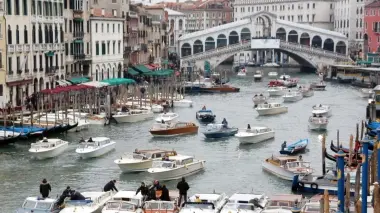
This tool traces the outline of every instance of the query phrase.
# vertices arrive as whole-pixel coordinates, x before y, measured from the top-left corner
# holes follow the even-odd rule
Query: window
[[[68,56],[68,50],[69,52],[68,44],[69,43],[65,43],[65,55]]]
[[[19,8],[20,4],[19,0],[15,0],[14,2],[15,8],[15,15],[20,15],[20,6]]]
[[[107,45],[107,54],[110,54],[110,42],[108,40]]]
[[[313,9],[315,9],[315,3],[313,3]]]
[[[37,62],[36,55],[34,55],[33,58],[33,70],[36,71],[37,69],[36,64],[37,66]]]
[[[113,33],[115,33],[115,24],[113,24]]]
[[[121,51],[120,47],[121,43],[122,42],[118,41],[118,53],[119,55]]]
[[[8,57],[8,72],[9,74],[13,74],[12,65],[12,57]]]
[[[55,56],[55,59],[57,70],[59,65],[58,55],[57,53]]]
[[[42,15],[42,1],[37,1],[37,13],[38,15]]]
[[[109,24],[107,24],[107,33],[109,33]]]
[[[72,30],[72,20],[69,20],[69,31],[71,34]]]
[[[61,54],[61,64],[60,62],[61,66],[63,66],[63,60],[64,62],[63,54]]]
[[[102,34],[104,31],[103,27],[104,28],[103,22],[101,25],[101,30]]]
[[[113,41],[113,54],[115,54],[116,43],[117,42]]]
[[[8,44],[12,44],[12,33],[10,25],[8,25],[8,36],[7,34],[8,38]]]
[[[74,44],[72,43],[70,43],[70,55],[73,55],[74,53]]]
[[[102,42],[102,48],[101,46],[102,50],[102,55],[105,55],[106,53],[106,46],[105,42]]]
[[[87,26],[87,33],[91,32],[90,31],[90,26],[89,21],[86,22]]]
[[[27,1],[28,0],[23,0],[23,15],[28,15]]]
[[[26,55],[24,59],[25,59],[25,70],[24,68],[25,72],[28,72],[29,71],[28,66],[28,56]]]
[[[3,68],[2,59],[2,53],[0,51],[0,68]]]
[[[87,42],[86,48],[86,52],[89,56],[90,52],[90,46],[89,42]]]
[[[31,7],[31,12],[33,16],[34,14],[35,16],[36,12],[35,8],[36,10],[35,5],[35,0],[32,0]]]
[[[28,35],[27,26],[24,26],[24,44],[27,44],[28,42]]]
[[[12,9],[11,4],[12,6],[12,0],[7,0],[7,13],[8,15],[12,15]]]
[[[98,30],[98,24],[96,22],[95,27],[95,31],[97,34]]]
[[[16,58],[16,67],[17,69],[15,70],[19,71],[20,69],[20,58],[18,55]]]
[[[118,24],[118,33],[120,33],[120,24]]]
[[[3,96],[3,86],[4,85],[0,84],[0,96]]]
[[[99,55],[99,42],[96,42],[96,55]]]
[[[43,69],[42,62],[43,64],[43,59],[42,55],[39,55],[39,66],[40,64],[39,68],[40,66],[40,71],[44,70]]]

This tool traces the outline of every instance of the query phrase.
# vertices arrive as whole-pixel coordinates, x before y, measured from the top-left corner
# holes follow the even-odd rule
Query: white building
[[[264,0],[235,0],[233,5],[234,11],[234,21],[240,20],[244,17],[256,12],[267,11],[276,14],[278,18],[285,20],[309,25],[329,30],[333,30],[334,16],[334,0],[318,1],[316,0],[312,1],[290,0],[274,0],[270,1]],[[250,61],[255,61],[255,58],[259,58],[259,61],[265,58],[269,59],[272,54],[246,51],[246,52],[234,55],[234,61],[242,63]],[[251,37],[258,36],[255,32],[251,32]],[[282,61],[282,56],[281,59],[276,58]],[[256,56],[260,53],[259,57]]]
[[[63,0],[52,1],[44,0],[39,1],[31,0],[6,0],[5,9],[7,47],[7,62],[6,87],[5,92],[7,100],[11,100],[14,106],[19,106],[25,97],[44,89],[53,88],[56,86],[56,80],[64,78],[64,58],[63,25],[64,21],[63,14]]]
[[[364,43],[364,28],[365,4],[371,3],[374,0],[337,0],[335,4],[334,17],[334,30],[346,35],[348,37],[349,41],[348,47],[350,52],[354,53],[359,50],[363,49]]]
[[[108,14],[104,12],[104,9],[101,9],[101,16],[96,16],[97,12],[91,13],[94,15],[90,17],[91,39],[91,52],[92,58],[91,71],[91,75],[92,79],[96,81],[100,81],[106,79],[117,78],[118,74],[119,67],[122,69],[124,59],[123,56],[123,24],[124,18],[117,18],[115,14]]]
[[[169,26],[167,29],[169,37],[169,52],[179,52],[178,48],[178,38],[186,33],[186,15],[183,13],[166,8],[165,9],[165,10],[168,14],[168,20]]]

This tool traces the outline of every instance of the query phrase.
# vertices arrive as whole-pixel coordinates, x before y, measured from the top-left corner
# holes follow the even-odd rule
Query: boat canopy
[[[78,84],[88,82],[90,81],[90,79],[86,77],[80,77],[76,78],[72,78],[69,80],[67,80],[73,84]]]
[[[91,87],[99,88],[107,86],[109,86],[109,84],[104,82],[95,81],[91,81],[91,82],[82,83],[82,85],[93,86]]]

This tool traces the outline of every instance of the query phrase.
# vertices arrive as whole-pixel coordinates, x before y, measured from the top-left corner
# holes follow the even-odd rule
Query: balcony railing
[[[51,51],[52,49],[53,51],[53,45],[51,44],[47,44],[47,50]]]
[[[13,53],[15,50],[15,45],[13,45],[9,44],[8,46],[7,44],[7,50],[9,53]]]
[[[74,32],[73,35],[74,38],[83,38],[84,36],[84,32]]]
[[[24,51],[29,52],[31,51],[31,45],[29,44],[24,44]]]
[[[53,66],[45,68],[45,75],[50,76],[55,75],[56,74],[56,70],[57,70],[55,66]]]
[[[19,52],[23,52],[23,45],[21,44],[17,44],[16,47],[16,51]]]
[[[19,74],[14,73],[10,73],[6,75],[6,82],[12,82],[25,80],[29,80],[33,78],[33,75],[29,73]]]

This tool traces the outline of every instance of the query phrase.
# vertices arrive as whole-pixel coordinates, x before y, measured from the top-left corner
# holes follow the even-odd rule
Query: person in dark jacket
[[[43,198],[47,198],[48,197],[50,192],[51,192],[51,187],[49,183],[48,183],[46,179],[43,179],[41,184],[40,185],[40,192]]]
[[[62,195],[65,196],[69,196],[71,192],[71,190],[70,186],[66,186],[68,187],[63,191]]]
[[[146,187],[144,182],[143,181],[138,189],[137,188],[136,195],[140,192],[142,193],[140,194],[144,196],[148,195],[148,193],[149,189]]]
[[[161,200],[166,201],[170,201],[170,198],[169,191],[166,187],[166,185],[163,185],[162,187],[162,191]]]
[[[116,180],[111,180],[111,181],[107,183],[104,187],[104,192],[107,192],[113,190],[111,191],[115,191],[118,192],[117,188],[115,186]]]
[[[72,190],[70,199],[73,200],[85,200],[85,197],[80,193],[78,191]]]
[[[190,188],[187,182],[186,182],[184,177],[182,177],[182,180],[177,184],[177,188],[179,191],[179,195],[178,206],[181,206],[182,202],[182,198],[183,196],[183,201],[186,202],[187,198],[187,192],[189,189]]]

